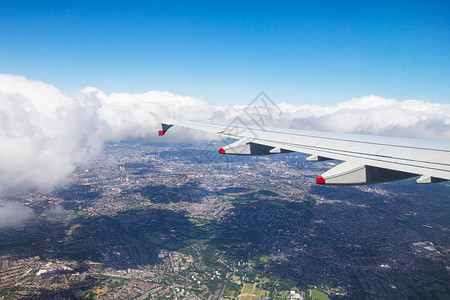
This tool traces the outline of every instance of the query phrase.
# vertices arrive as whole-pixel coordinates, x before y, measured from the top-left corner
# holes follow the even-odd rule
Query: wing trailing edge
[[[256,143],[252,142],[247,139],[242,139],[230,144],[223,147],[219,149],[219,154],[242,155],[250,155],[254,156],[259,155],[271,155],[276,154],[294,152],[288,150],[282,149],[278,147],[274,147]]]
[[[319,184],[342,185],[359,185],[372,184],[395,181],[409,178],[417,176],[416,174],[407,173],[405,172],[375,167],[365,165],[352,161],[347,161],[332,168],[317,178],[316,182]]]

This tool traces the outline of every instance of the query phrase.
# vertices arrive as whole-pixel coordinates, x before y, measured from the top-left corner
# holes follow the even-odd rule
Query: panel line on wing
[[[341,138],[309,134],[296,132],[293,131],[288,133],[276,130],[276,129],[268,127],[263,128],[265,129],[252,128],[252,130],[260,132],[281,134],[284,135],[293,135],[301,137],[318,138],[324,139],[332,141],[341,141],[349,143],[367,144],[372,145],[377,145],[391,147],[395,147],[412,149],[437,151],[446,153],[450,153],[450,150],[433,148],[428,148],[416,146],[412,146],[399,144],[388,144],[379,142],[362,140]],[[204,124],[212,125],[216,125],[219,123],[211,123],[207,121],[189,121],[192,122],[196,122]],[[381,138],[378,136],[367,136],[368,138],[372,137],[377,138]],[[324,132],[322,134],[326,135],[330,133]],[[343,133],[335,133],[337,134],[344,135]],[[246,126],[249,127],[256,127],[254,126]],[[394,138],[392,137],[385,137],[388,138]],[[239,127],[238,125],[234,127]],[[320,131],[316,133],[321,133]]]

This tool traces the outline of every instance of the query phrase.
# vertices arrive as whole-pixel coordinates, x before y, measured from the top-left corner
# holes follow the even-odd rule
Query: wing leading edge
[[[340,160],[344,162],[329,170],[317,178],[317,184],[348,185],[359,185],[386,182],[421,176],[415,182],[420,183],[432,183],[450,180],[450,142],[428,140],[334,133],[325,132],[264,127],[241,124],[224,124],[207,121],[181,121],[168,118],[155,112],[150,112],[161,124],[160,136],[164,135],[171,126],[178,126],[210,132],[238,140],[219,149],[219,154],[242,155],[267,155],[292,152],[299,152],[310,154],[306,161]]]

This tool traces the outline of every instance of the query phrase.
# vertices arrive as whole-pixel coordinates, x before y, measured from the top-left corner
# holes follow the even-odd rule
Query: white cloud
[[[404,137],[436,139],[450,139],[450,106],[436,103],[429,103],[418,100],[411,100],[399,101],[372,95],[353,99],[333,107],[304,106],[294,107],[287,104],[280,104],[281,109],[286,112],[282,117],[284,126],[294,128],[329,131],[358,133]]]
[[[202,99],[186,96],[177,95],[167,92],[151,91],[146,93],[140,94],[114,93],[107,95],[103,92],[95,88],[86,88],[77,92],[73,98],[85,102],[100,102],[101,105],[98,110],[98,116],[100,121],[103,125],[102,134],[102,138],[106,140],[143,139],[157,140],[157,131],[159,127],[158,123],[149,113],[149,111],[155,111],[165,115],[169,115],[174,118],[183,119],[189,119],[201,117],[205,119],[211,118],[215,108]],[[186,135],[185,131],[178,129],[174,135],[165,137],[167,141],[174,142],[186,142],[200,139],[205,133],[194,133],[193,136]]]
[[[77,166],[87,162],[100,152],[103,143],[110,140],[141,139],[175,142],[186,142],[211,139],[210,135],[197,131],[186,134],[186,130],[175,128],[163,138],[157,137],[158,124],[148,112],[156,111],[177,119],[211,119],[222,122],[230,122],[238,116],[245,120],[249,119],[245,114],[246,106],[214,106],[200,98],[176,95],[168,92],[151,91],[141,94],[113,93],[109,95],[95,88],[84,88],[71,97],[64,94],[56,88],[43,82],[29,80],[21,76],[0,75],[0,195],[22,188],[37,188],[41,190],[49,190],[65,181]],[[282,103],[277,105],[282,114],[274,108],[273,120],[264,119],[267,125],[304,129],[346,132],[439,139],[450,139],[450,105],[423,102],[419,100],[398,101],[377,96],[368,96],[353,99],[335,106],[323,107],[316,105],[297,105]]]
[[[177,119],[210,119],[227,123],[239,116],[244,120],[249,120],[245,113],[247,106],[215,106],[200,98],[176,95],[168,92],[151,91],[142,94],[113,93],[109,95],[95,88],[86,88],[69,97],[51,85],[38,81],[27,80],[24,76],[0,75],[0,196],[5,196],[19,190],[35,189],[47,191],[65,182],[76,167],[89,162],[94,157],[100,153],[103,143],[110,140],[141,139],[169,142],[189,142],[203,140],[209,140],[215,137],[199,131],[188,132],[181,128],[173,128],[163,139],[157,136],[159,125],[148,112],[155,111]],[[297,105],[282,103],[278,104],[281,114],[274,108],[273,120],[265,120],[266,124],[272,126],[305,129],[438,139],[450,139],[450,105],[446,105],[415,100],[398,101],[377,96],[368,96],[353,99],[335,106]]]
[[[0,229],[9,228],[19,226],[23,224],[28,221],[34,217],[34,213],[32,209],[26,206],[24,206],[16,202],[8,201],[0,201]]]
[[[63,215],[66,211],[62,205],[58,204],[57,204],[49,210],[47,212],[48,215],[52,216],[56,216]]]
[[[37,81],[32,81],[20,76],[0,75],[0,195],[12,192],[18,188],[38,188],[42,190],[50,190],[56,185],[60,184],[81,164],[98,153],[102,143],[99,133],[100,123],[97,112],[100,105],[98,101],[80,101],[65,95],[53,86]]]

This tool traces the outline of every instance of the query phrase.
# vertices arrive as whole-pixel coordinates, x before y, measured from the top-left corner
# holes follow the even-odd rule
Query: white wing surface
[[[153,112],[151,114],[161,122],[161,129],[158,134],[162,136],[172,125],[211,132],[238,140],[237,141],[220,149],[219,154],[248,155],[265,155],[290,152],[300,152],[310,154],[307,161],[339,160],[344,162],[329,170],[317,178],[317,184],[350,185],[357,185],[386,182],[420,176],[416,183],[432,183],[450,180],[450,141],[440,141],[348,134],[251,126],[243,124],[223,124],[207,121],[182,121],[174,120]]]

